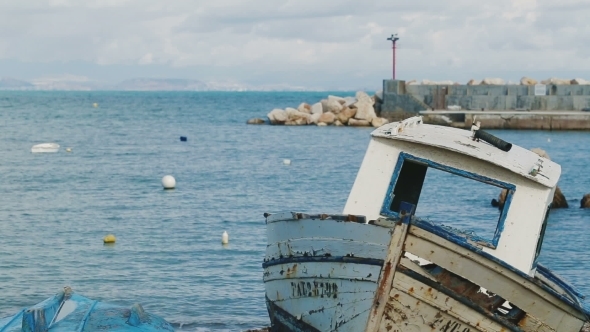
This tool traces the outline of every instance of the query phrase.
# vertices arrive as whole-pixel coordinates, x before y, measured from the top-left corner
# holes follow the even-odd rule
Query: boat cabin
[[[402,202],[414,205],[415,218],[423,218],[420,211],[426,211],[427,222],[458,235],[451,240],[457,242],[463,241],[531,276],[535,274],[537,258],[540,252],[550,206],[561,170],[559,165],[524,148],[504,142],[482,131],[475,124],[471,131],[448,127],[424,124],[420,116],[382,126],[373,132],[370,143],[345,206],[344,214],[365,215],[368,220],[399,217]],[[491,198],[496,197],[501,190],[507,191],[504,205],[499,210],[490,206]],[[432,173],[451,182],[452,186],[446,186],[436,179],[427,191],[428,178]],[[455,195],[459,182],[463,192],[472,193],[471,197]],[[472,227],[490,230],[484,235],[471,233]],[[458,221],[457,215],[469,221]],[[482,197],[481,188],[486,190]]]

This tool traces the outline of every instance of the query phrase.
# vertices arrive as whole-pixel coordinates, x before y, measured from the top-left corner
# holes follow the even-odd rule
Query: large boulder
[[[484,78],[481,83],[483,85],[505,85],[505,81],[503,79],[499,78]]]
[[[294,115],[300,112],[297,109],[289,107],[288,106],[285,110],[286,113],[289,119]]]
[[[273,109],[272,111],[267,114],[267,116],[271,124],[284,124],[288,119],[288,117],[286,111],[281,109]]]
[[[365,120],[369,122],[370,123],[376,116],[376,114],[373,105],[370,103],[364,102],[360,102],[360,101],[355,104],[357,108],[354,118],[358,120]]]
[[[320,102],[313,104],[311,107],[311,113],[314,114],[319,114],[323,113],[323,107],[321,102]]]
[[[337,101],[341,104],[344,104],[345,102],[345,98],[337,96],[332,95],[328,95],[328,101],[333,100]]]
[[[248,120],[247,119],[247,124],[264,124],[267,122],[263,119],[259,118],[253,118]]]
[[[566,199],[560,188],[557,185],[554,195],[551,207],[552,209],[559,208],[567,208],[569,207]],[[503,189],[499,195],[497,199],[492,199],[491,204],[493,206],[502,209],[505,203],[507,193],[507,189]]]
[[[438,81],[432,81],[427,79],[423,79],[422,81],[422,85],[454,85],[455,82],[450,80]]]
[[[542,84],[549,85],[569,85],[571,84],[571,80],[566,79],[554,78],[551,78],[541,81]]]
[[[345,102],[344,107],[350,107],[358,101],[355,99],[357,98],[348,96],[344,98]]]
[[[491,204],[493,207],[497,207],[501,209],[502,209],[505,203],[506,197],[508,192],[507,189],[502,189],[498,197],[498,199],[492,199]]]
[[[322,113],[318,120],[318,125],[319,123],[332,124],[336,119],[336,118],[335,114],[330,112]]]
[[[325,113],[329,111],[328,106],[328,99],[322,99],[320,102],[322,106],[323,113]]]
[[[523,85],[536,85],[538,83],[535,79],[527,77],[522,77],[520,81],[520,84]]]
[[[337,114],[337,117],[340,122],[344,124],[347,124],[349,120],[349,119],[354,117],[357,111],[357,109],[353,109],[346,107],[341,112]]]
[[[554,195],[551,208],[567,208],[569,207],[566,199],[560,188],[557,185]]]
[[[538,148],[532,148],[531,151],[535,153],[541,157],[545,158],[549,160],[550,160],[550,158],[546,151],[542,149]]]
[[[348,122],[348,126],[359,127],[366,127],[371,126],[371,122],[366,120],[356,120],[358,119],[350,118]]]
[[[306,113],[311,114],[311,105],[310,105],[306,103],[301,103],[298,107],[297,109],[298,111]]]
[[[580,207],[583,208],[590,208],[590,193],[589,193],[585,195],[584,195],[580,202]]]
[[[323,113],[314,113],[310,116],[308,124],[318,124],[319,120]]]
[[[327,104],[327,112],[330,112],[336,114],[340,113],[340,112],[343,108],[343,107],[339,100],[335,99],[331,98],[333,99],[328,99]],[[343,98],[342,101],[344,102]]]
[[[380,127],[389,122],[388,119],[379,117],[372,118],[371,125],[376,128]]]
[[[355,96],[357,101],[355,104],[364,103],[369,103],[373,106],[374,102],[372,98],[366,93],[363,91],[358,91]]]
[[[310,122],[311,114],[305,113],[306,112],[301,112],[296,110],[295,112],[288,112],[287,110],[288,118],[288,122],[294,122],[289,124],[304,125],[305,125],[309,123]]]
[[[589,85],[590,83],[590,81],[580,78],[574,78],[576,79],[572,79],[570,82],[571,85]]]

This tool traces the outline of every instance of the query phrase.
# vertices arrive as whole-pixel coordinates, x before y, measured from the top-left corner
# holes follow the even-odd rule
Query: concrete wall
[[[462,110],[523,110],[568,111],[590,109],[590,85],[545,85],[546,95],[540,96],[535,96],[535,86],[511,85],[407,85],[401,80],[383,80],[383,105],[381,105],[381,114],[386,117],[393,112],[406,112],[415,113],[422,110],[433,109],[447,109],[448,106],[455,105],[461,106]]]

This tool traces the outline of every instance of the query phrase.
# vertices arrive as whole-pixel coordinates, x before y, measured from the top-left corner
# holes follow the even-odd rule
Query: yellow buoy
[[[103,238],[103,242],[106,244],[111,244],[116,242],[116,239],[114,235],[112,234],[108,234]]]
[[[99,106],[98,103],[93,103],[93,107],[96,108]]]

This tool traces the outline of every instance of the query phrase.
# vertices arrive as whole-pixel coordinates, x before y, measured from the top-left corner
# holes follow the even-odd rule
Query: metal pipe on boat
[[[480,129],[474,131],[473,138],[474,140],[479,139],[480,139],[498,148],[503,151],[507,152],[511,150],[512,144],[505,141],[499,138]]]

